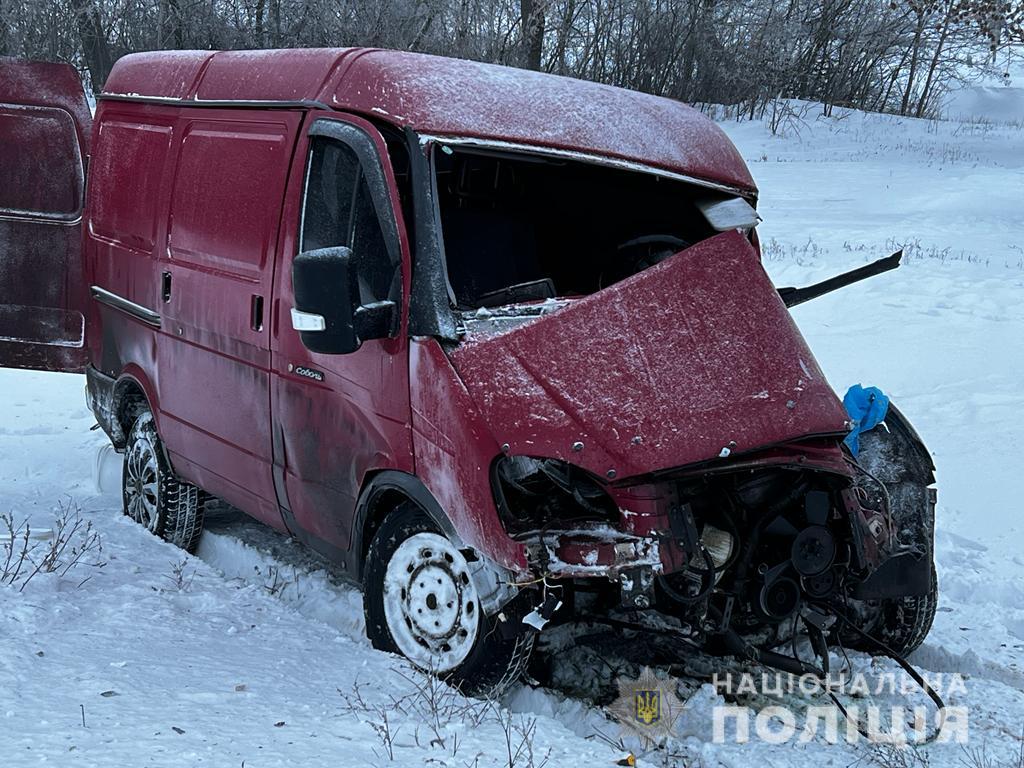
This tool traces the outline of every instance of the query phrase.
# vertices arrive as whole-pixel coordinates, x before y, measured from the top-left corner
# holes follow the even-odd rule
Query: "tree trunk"
[[[568,0],[565,9],[559,28],[554,58],[555,70],[558,74],[567,74],[566,69],[566,53],[568,44],[568,40],[576,10],[575,0]]]
[[[261,48],[266,47],[265,36],[265,20],[266,0],[258,0],[255,7],[254,34],[256,45]]]
[[[540,70],[541,64],[545,20],[544,17],[544,0],[520,0],[520,14],[522,57],[522,65],[528,69]]]
[[[932,85],[935,73],[939,65],[943,49],[949,33],[952,21],[951,16],[951,11],[945,16],[939,40],[930,63],[925,83],[914,115],[919,118],[923,116]]]
[[[276,48],[281,47],[281,4],[280,0],[270,0],[270,15],[272,31],[271,45]]]
[[[183,49],[186,47],[185,42],[185,32],[180,5],[180,0],[168,0],[168,4],[169,18],[172,25],[174,36],[174,45],[176,49]]]
[[[920,52],[921,41],[925,26],[926,12],[922,10],[918,12],[918,20],[915,31],[910,65],[906,87],[901,104],[900,114],[906,116],[913,88]]]
[[[894,69],[892,73],[883,96],[882,96],[880,105],[876,111],[887,111],[889,104],[889,100],[895,87],[904,66],[909,55],[909,51],[904,51],[898,64]]]
[[[6,16],[5,4],[5,0],[0,0],[0,55],[9,55],[10,37]]]
[[[99,94],[112,66],[111,55],[98,10],[93,0],[75,0],[76,22],[84,56],[90,76],[93,91]]]

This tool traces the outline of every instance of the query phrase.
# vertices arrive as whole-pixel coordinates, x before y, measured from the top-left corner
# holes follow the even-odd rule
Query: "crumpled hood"
[[[715,459],[811,435],[845,432],[845,413],[762,267],[751,244],[738,232],[727,232],[704,241],[635,276],[510,331],[495,335],[472,334],[449,354],[453,364],[498,444],[508,444],[508,453],[564,459],[605,478],[623,478]]]

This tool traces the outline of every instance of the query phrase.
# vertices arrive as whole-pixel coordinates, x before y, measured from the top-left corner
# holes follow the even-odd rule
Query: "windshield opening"
[[[706,215],[709,202],[728,201],[731,196],[663,176],[561,158],[443,146],[435,155],[438,197],[449,283],[457,308],[467,310],[588,295],[643,270],[721,230],[711,224],[715,217]]]

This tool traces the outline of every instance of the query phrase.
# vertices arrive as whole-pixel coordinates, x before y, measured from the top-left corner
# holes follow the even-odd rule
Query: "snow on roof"
[[[205,51],[156,52],[128,55],[117,62],[105,86],[105,94],[135,94],[167,99],[266,101],[319,101],[333,107],[365,114],[427,134],[492,139],[583,152],[643,163],[738,188],[754,191],[755,185],[739,152],[715,123],[681,102],[600,84],[496,65],[420,54],[372,49],[347,48],[209,52]]]

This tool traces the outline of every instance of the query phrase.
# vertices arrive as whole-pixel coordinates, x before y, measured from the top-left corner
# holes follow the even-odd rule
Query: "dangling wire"
[[[840,622],[881,651],[886,656],[894,661],[910,676],[935,704],[939,715],[939,721],[933,733],[927,736],[921,743],[926,744],[930,743],[938,737],[944,727],[946,716],[946,706],[942,698],[928,683],[924,678],[905,658],[883,642],[869,634],[858,626],[843,613],[839,611],[833,605],[833,613]],[[833,691],[828,690],[829,697],[846,719],[854,724],[861,736],[871,739],[871,734],[864,729],[859,722],[853,721],[850,717],[848,712]],[[844,657],[849,665],[849,660],[843,648]],[[827,675],[827,657],[825,663],[825,671]]]

